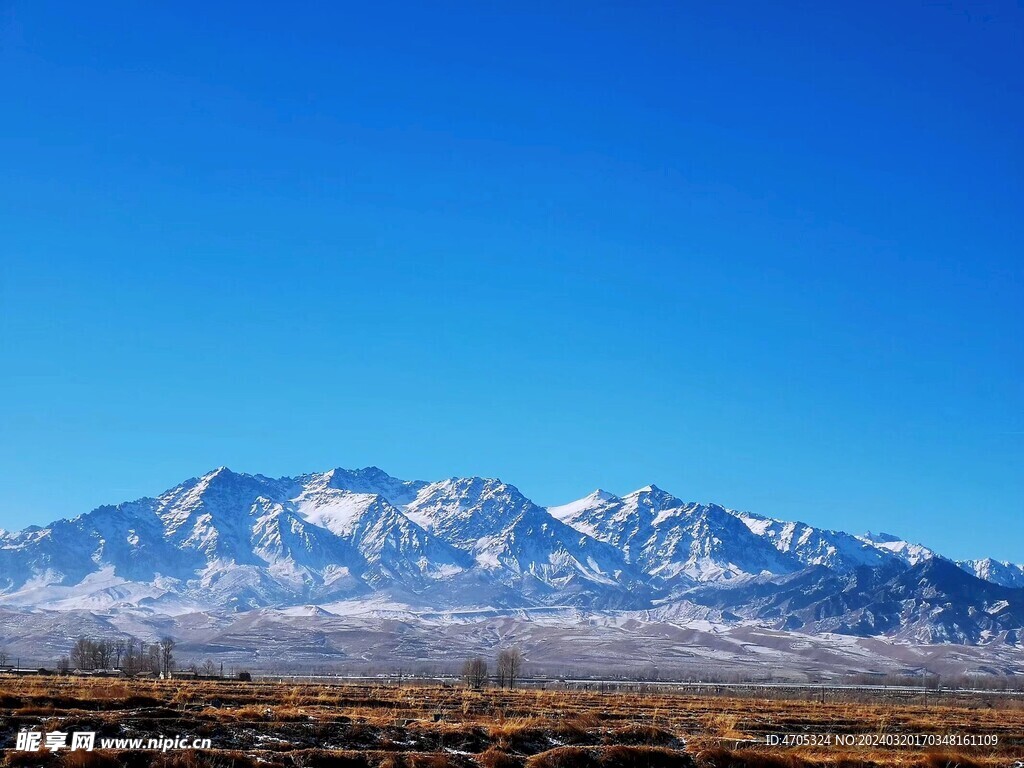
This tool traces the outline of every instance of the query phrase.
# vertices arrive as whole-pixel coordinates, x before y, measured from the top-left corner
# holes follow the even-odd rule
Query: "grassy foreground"
[[[649,693],[626,694],[573,691],[473,691],[459,687],[308,684],[222,681],[126,681],[74,678],[0,678],[0,766],[154,766],[165,768],[231,767],[474,768],[646,767],[665,768],[918,766],[925,768],[988,766],[1008,768],[1024,757],[1024,709],[1019,701],[981,698],[952,705],[803,701]],[[27,728],[48,731],[96,731],[99,737],[169,737],[210,738],[212,749],[159,752],[123,750],[14,752],[17,731]],[[766,736],[793,734],[941,734],[998,735],[999,745],[970,747],[866,746],[768,746]]]

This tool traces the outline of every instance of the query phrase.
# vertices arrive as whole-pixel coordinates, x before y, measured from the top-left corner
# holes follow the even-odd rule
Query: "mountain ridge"
[[[713,615],[724,621],[750,621],[783,629],[809,626],[818,631],[876,634],[961,643],[1019,642],[1024,567],[989,559],[954,562],[925,547],[888,534],[852,534],[730,509],[714,503],[686,502],[653,484],[621,496],[599,489],[571,503],[543,508],[499,478],[455,477],[433,482],[399,479],[374,466],[275,478],[218,468],[154,496],[101,507],[67,520],[0,534],[0,605],[66,610],[79,608],[144,609],[159,613],[311,606],[372,598],[432,611],[572,606],[589,611],[654,610],[676,615]],[[903,595],[897,607],[888,594]]]

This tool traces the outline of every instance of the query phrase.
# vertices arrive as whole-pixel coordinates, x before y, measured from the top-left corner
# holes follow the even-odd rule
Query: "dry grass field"
[[[41,678],[0,678],[0,742],[3,766],[154,766],[166,768],[332,767],[373,768],[625,768],[632,766],[655,768],[800,768],[804,766],[918,766],[925,768],[996,766],[1007,768],[1024,759],[1024,709],[1019,702],[995,697],[936,704],[833,702],[651,693],[636,694],[527,690],[478,692],[459,687],[302,684],[224,681],[129,681]],[[169,737],[210,738],[212,749],[151,752],[126,750],[41,752],[14,751],[16,733],[22,729],[68,732],[90,730],[102,737]],[[766,736],[792,734],[880,734],[998,735],[998,746],[962,747],[767,746]]]

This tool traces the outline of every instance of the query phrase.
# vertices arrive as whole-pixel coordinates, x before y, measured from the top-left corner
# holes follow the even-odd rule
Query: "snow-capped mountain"
[[[618,549],[582,534],[558,520],[524,496],[514,487],[494,479],[472,478],[453,478],[425,486],[406,508],[406,514],[424,528],[456,548],[471,555],[478,569],[503,583],[519,581],[524,586],[544,585],[564,594],[566,589],[578,590],[581,584],[601,585],[606,593],[621,593],[624,598],[638,579]]]
[[[419,586],[433,578],[459,573],[469,567],[471,560],[466,554],[426,531],[399,510],[394,504],[414,499],[416,490],[424,484],[401,484],[372,467],[363,474],[333,470],[322,475],[310,475],[302,478],[301,489],[289,502],[306,523],[325,529],[354,548],[353,559],[364,565],[363,578],[371,586],[399,583]],[[374,475],[380,491],[373,491],[374,485],[367,482],[366,474]]]
[[[17,532],[0,532],[0,604],[44,609],[137,609],[162,614],[265,608],[293,609],[372,602],[423,611],[535,609],[544,606],[572,606],[589,611],[646,610],[677,620],[681,616],[714,616],[724,621],[757,621],[779,628],[812,627],[815,631],[879,633],[976,643],[997,636],[1016,643],[1024,567],[987,560],[958,563],[955,579],[933,551],[887,534],[857,536],[733,510],[714,504],[688,502],[652,485],[621,497],[601,490],[569,504],[541,508],[513,486],[493,478],[452,478],[435,482],[399,480],[374,467],[277,478],[236,473],[222,467],[151,498],[101,507],[75,518]],[[884,598],[887,589],[903,596],[896,602]]]
[[[376,468],[332,471],[279,479],[236,473],[222,467],[153,498],[98,509],[69,521],[0,536],[0,601],[27,605],[116,605],[136,602],[158,608],[188,606],[241,608],[331,601],[383,592],[395,600],[432,607],[550,603],[576,603],[611,606],[641,603],[647,593],[642,580],[618,550],[562,524],[510,485],[484,478],[455,478],[435,483],[397,480]]]
[[[1003,586],[1015,588],[1024,588],[1024,565],[984,558],[975,560],[958,561],[957,565],[966,571],[984,580]]]
[[[628,561],[659,582],[680,582],[687,584],[760,574],[789,572],[795,569],[764,537],[755,535],[733,514],[718,505],[686,503],[655,486],[651,485],[620,498],[602,491],[596,491],[583,499],[565,506],[548,508],[553,516],[582,533],[612,545],[623,553]]]
[[[918,561],[880,544],[841,532],[815,528],[802,522],[789,522],[725,508],[715,504],[686,503],[653,485],[621,498],[600,490],[570,504],[548,508],[551,514],[582,532],[620,547],[630,560],[642,563],[650,574],[671,577],[685,575],[697,582],[717,581],[737,577],[792,573],[813,565],[821,565],[840,570],[848,570],[861,566],[879,566],[897,557],[913,564]]]
[[[922,545],[909,542],[887,533],[874,533],[868,532],[856,538],[869,545],[889,554],[894,555],[908,564],[913,565],[936,556],[935,552]]]

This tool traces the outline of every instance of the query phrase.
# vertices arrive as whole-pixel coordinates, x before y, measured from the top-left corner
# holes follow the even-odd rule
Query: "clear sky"
[[[622,494],[652,481],[680,496],[856,532],[885,529],[957,555],[1024,559],[1024,9],[1014,2],[740,3],[94,3],[23,0],[0,6],[0,249],[0,527],[17,528],[159,491],[219,465],[272,475],[375,464],[402,477],[499,476],[542,504],[562,503],[600,487]]]

